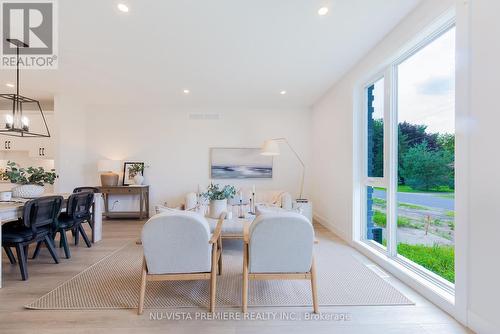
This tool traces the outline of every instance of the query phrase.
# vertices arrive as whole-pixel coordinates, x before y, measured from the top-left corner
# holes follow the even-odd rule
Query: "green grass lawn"
[[[446,211],[445,214],[447,217],[454,218],[455,216],[455,211]]]
[[[402,243],[397,245],[398,254],[399,254],[433,272],[451,282],[454,283],[455,279],[454,264],[454,246],[436,245],[432,246],[420,245],[413,245]]]
[[[438,245],[428,246],[420,244],[414,245],[403,243],[398,243],[397,250],[398,254],[416,263],[442,277],[450,282],[455,283],[454,258],[454,246]],[[383,245],[387,247],[387,242],[384,238]]]
[[[420,190],[416,190],[407,185],[398,185],[398,192],[417,193],[427,193],[432,192],[432,193],[436,192],[441,193],[454,193],[454,189],[451,188],[447,186],[442,186],[434,188],[429,189],[428,191]]]
[[[440,197],[449,198],[453,198],[454,196],[454,189],[451,188],[447,186],[442,186],[434,188],[432,188],[427,191],[414,189],[407,185],[398,185],[398,189],[397,190],[398,192],[411,193],[440,193]],[[374,189],[379,190],[387,190],[384,188],[378,187],[374,187]]]
[[[386,228],[386,222],[387,218],[385,213],[378,211],[374,211],[373,216],[373,221],[377,226]],[[398,216],[397,222],[397,226],[400,227],[419,228],[421,227],[411,222],[409,218]]]
[[[428,210],[429,208],[424,206],[412,204],[408,203],[398,202],[398,207],[402,208],[418,210]]]
[[[398,207],[403,208],[417,210],[428,210],[429,208],[424,206],[412,204],[410,203],[398,202]],[[374,204],[379,206],[383,208],[385,208],[387,203],[386,200],[378,198],[373,198],[372,200]]]

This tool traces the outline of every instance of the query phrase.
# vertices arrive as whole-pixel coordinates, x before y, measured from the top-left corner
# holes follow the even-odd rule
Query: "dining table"
[[[19,198],[13,198],[8,201],[0,201],[0,226],[8,222],[15,221],[22,217],[23,210],[25,203],[31,199]],[[102,193],[94,193],[94,200],[92,208],[92,219],[91,223],[92,227],[92,243],[99,242],[102,238]],[[47,193],[43,195],[46,196],[61,195],[65,200],[63,202],[62,211],[66,211],[66,206],[67,200],[71,194],[69,193],[53,193],[51,194]],[[0,288],[3,286],[2,281],[3,281],[2,266],[3,248],[0,252]],[[0,241],[1,239],[1,227],[0,229]]]

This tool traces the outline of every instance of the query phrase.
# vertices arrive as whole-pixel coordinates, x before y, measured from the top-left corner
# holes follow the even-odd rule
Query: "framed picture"
[[[211,179],[272,179],[273,175],[273,156],[264,156],[260,154],[261,150],[260,148],[211,148],[210,159]]]
[[[123,179],[123,185],[127,186],[135,184],[134,180],[134,176],[138,174],[143,175],[144,167],[144,162],[124,162]]]

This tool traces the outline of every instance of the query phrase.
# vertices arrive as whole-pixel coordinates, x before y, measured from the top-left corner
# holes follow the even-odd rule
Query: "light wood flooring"
[[[350,317],[350,321],[292,321],[280,320],[258,321],[222,321],[194,320],[190,321],[174,320],[150,320],[150,313],[147,309],[142,316],[137,316],[135,310],[56,311],[43,311],[25,310],[23,306],[46,293],[123,245],[138,238],[143,221],[131,220],[104,221],[103,240],[87,249],[82,241],[79,247],[71,246],[72,258],[68,260],[64,259],[62,249],[58,249],[61,259],[61,264],[54,265],[47,251],[43,249],[38,259],[29,261],[28,269],[30,277],[28,281],[21,282],[18,267],[8,263],[7,257],[3,256],[3,267],[4,286],[0,291],[0,334],[31,333],[43,334],[48,333],[104,333],[108,334],[119,333],[194,333],[198,334],[253,333],[308,333],[361,333],[366,334],[377,333],[434,333],[438,334],[459,333],[471,333],[466,330],[451,317],[395,278],[389,278],[393,284],[415,302],[415,306],[356,306],[321,307],[323,313],[347,313]],[[316,228],[319,241],[332,243],[341,252],[350,253],[367,263],[371,262],[319,224]],[[311,308],[251,308],[253,312],[294,312],[298,315],[309,312]],[[206,308],[194,311],[206,312]]]

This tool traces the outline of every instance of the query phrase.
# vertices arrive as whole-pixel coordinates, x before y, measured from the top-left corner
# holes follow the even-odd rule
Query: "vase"
[[[142,184],[144,180],[144,179],[143,175],[139,174],[137,174],[133,177],[134,183],[134,184],[138,185],[142,185]]]
[[[33,184],[26,184],[24,185],[19,185],[13,188],[12,189],[12,197],[17,198],[35,198],[40,196],[44,193],[45,189],[44,187],[39,185]]]
[[[227,212],[227,199],[222,199],[224,200],[211,200],[210,202],[209,211],[209,215],[211,218],[218,219],[223,212]]]

